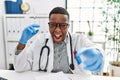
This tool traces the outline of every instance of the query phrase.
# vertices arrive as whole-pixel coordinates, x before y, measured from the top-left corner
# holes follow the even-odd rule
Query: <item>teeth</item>
[[[55,35],[56,37],[60,37],[60,35]]]

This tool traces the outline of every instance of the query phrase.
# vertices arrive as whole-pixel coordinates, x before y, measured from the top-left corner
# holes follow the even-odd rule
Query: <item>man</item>
[[[71,35],[68,31],[69,25],[69,14],[64,8],[60,7],[55,7],[49,14],[49,23],[48,21],[49,28],[49,32],[51,33],[45,33],[39,34],[37,38],[30,46],[31,47],[26,47],[26,44],[28,40],[38,32],[37,28],[40,26],[38,25],[32,25],[25,28],[19,41],[19,43],[17,47],[17,50],[15,54],[15,61],[14,66],[15,70],[19,72],[31,70],[35,71],[39,71],[56,72],[62,71],[66,73],[78,73],[86,71],[97,72],[98,72],[102,69],[104,62],[103,63],[103,58],[101,50],[99,48],[95,47],[95,44],[94,44],[88,40],[88,38],[83,34],[75,34]],[[81,66],[81,64],[82,63],[86,66]],[[85,59],[82,58],[84,57]]]

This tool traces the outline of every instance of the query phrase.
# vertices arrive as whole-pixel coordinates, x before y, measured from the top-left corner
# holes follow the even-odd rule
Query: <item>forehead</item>
[[[69,20],[67,15],[63,14],[51,14],[50,18],[48,19],[51,21],[65,21],[66,22],[67,21],[68,23]]]

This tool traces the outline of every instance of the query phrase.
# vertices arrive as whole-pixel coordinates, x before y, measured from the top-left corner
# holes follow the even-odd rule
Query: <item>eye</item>
[[[51,26],[56,26],[56,23],[50,23]]]
[[[68,26],[65,24],[60,24],[60,26],[64,27]]]
[[[50,22],[48,23],[50,27],[55,27],[56,25],[56,23]]]

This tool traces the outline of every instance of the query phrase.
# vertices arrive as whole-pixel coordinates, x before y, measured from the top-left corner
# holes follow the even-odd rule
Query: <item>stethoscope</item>
[[[50,53],[50,49],[47,45],[48,39],[48,37],[45,42],[45,44],[42,48],[40,52],[39,65],[39,71],[45,71],[46,73],[47,69],[48,63]],[[47,55],[47,60],[46,65],[44,69],[41,69],[40,65],[41,63],[41,57],[43,53],[44,48],[45,50],[46,48],[48,52]],[[73,71],[74,69],[73,56],[72,49],[72,39],[70,33],[68,33],[70,38],[70,44],[71,56],[71,64],[69,66]]]

